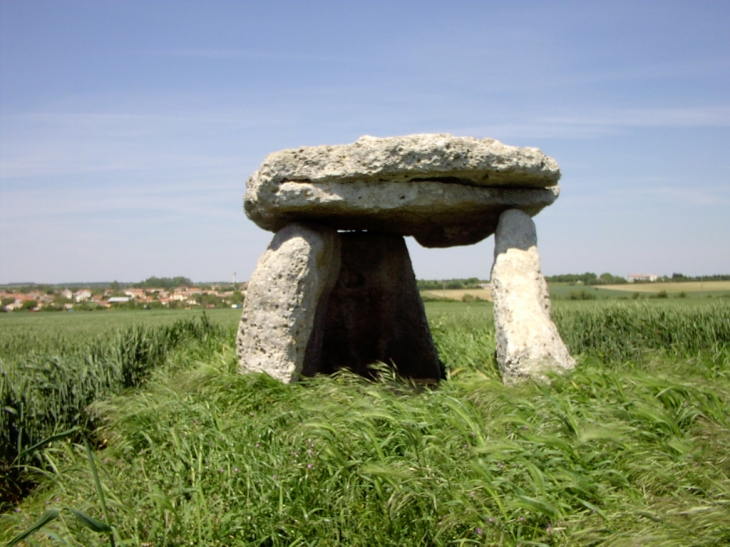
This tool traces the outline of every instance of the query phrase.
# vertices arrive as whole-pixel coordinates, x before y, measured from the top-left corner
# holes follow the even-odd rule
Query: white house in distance
[[[88,301],[91,297],[92,295],[91,291],[85,289],[81,289],[81,290],[76,291],[73,296],[75,301],[78,302],[83,302]]]
[[[628,277],[628,283],[639,282],[655,282],[658,280],[658,276],[653,274],[630,274]]]

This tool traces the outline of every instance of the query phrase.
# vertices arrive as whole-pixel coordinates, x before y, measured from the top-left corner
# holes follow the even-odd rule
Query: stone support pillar
[[[237,348],[241,372],[253,371],[264,372],[285,383],[295,381],[301,374],[312,374],[320,360],[322,333],[328,297],[340,271],[340,238],[335,230],[321,226],[293,223],[278,232],[260,259],[249,283],[237,339]]]
[[[491,273],[498,362],[504,383],[509,384],[528,378],[546,380],[545,373],[562,372],[575,368],[575,364],[550,317],[550,303],[547,285],[541,271],[537,243],[536,228],[530,216],[517,209],[510,209],[501,214],[495,234],[494,264]]]

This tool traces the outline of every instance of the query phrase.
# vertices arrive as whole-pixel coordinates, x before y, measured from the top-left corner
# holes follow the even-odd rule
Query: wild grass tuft
[[[711,303],[707,305],[694,306],[659,302],[623,302],[600,306],[558,307],[553,311],[553,317],[564,340],[573,353],[590,355],[607,361],[618,362],[629,360],[639,360],[658,349],[667,355],[679,357],[692,357],[701,352],[718,352],[730,345],[730,307],[725,303]]]
[[[168,326],[154,328],[133,326],[115,332],[105,338],[97,338],[87,342],[73,345],[73,350],[61,343],[63,353],[44,353],[46,347],[40,344],[41,350],[19,351],[0,362],[0,470],[0,507],[21,495],[26,485],[22,477],[18,474],[19,464],[27,464],[37,457],[32,452],[19,458],[26,448],[57,432],[78,426],[80,431],[93,429],[91,418],[86,411],[87,406],[96,400],[114,395],[125,389],[137,387],[156,369],[161,366],[171,351],[190,340],[205,344],[211,342],[220,343],[229,334],[203,317],[199,319],[180,321]]]

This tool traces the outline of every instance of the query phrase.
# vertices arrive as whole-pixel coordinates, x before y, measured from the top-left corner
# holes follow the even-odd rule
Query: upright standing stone
[[[504,211],[500,217],[495,236],[495,259],[491,274],[497,347],[497,358],[504,382],[510,384],[525,378],[545,379],[545,373],[566,371],[574,368],[575,364],[550,317],[550,301],[546,282],[541,272],[537,244],[536,228],[529,215],[515,209]]]
[[[330,295],[324,334],[321,364],[318,372],[329,373],[346,366],[362,376],[373,376],[368,366],[378,361],[395,367],[400,374],[409,378],[438,380],[444,376],[431,335],[406,245],[402,236],[372,232],[346,232],[340,234],[342,242],[342,256],[339,278]]]
[[[336,281],[340,268],[340,237],[333,229],[319,226],[293,223],[278,232],[261,258],[249,283],[237,339],[237,347],[241,372],[251,371],[264,372],[285,383],[295,381],[301,374],[312,374],[320,359],[322,332],[329,294]]]

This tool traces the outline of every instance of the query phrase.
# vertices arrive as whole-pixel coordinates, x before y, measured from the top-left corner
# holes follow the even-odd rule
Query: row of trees
[[[546,276],[546,280],[550,283],[560,283],[590,285],[623,284],[628,282],[626,278],[606,272],[598,275],[592,271],[580,274],[566,274]],[[417,280],[417,285],[420,290],[461,289],[473,289],[486,282],[474,277],[466,278],[439,280]],[[711,281],[730,280],[730,275],[718,275],[691,277],[675,272],[671,277],[666,276],[660,277],[658,281]]]
[[[547,282],[590,285],[609,284],[617,284],[628,283],[625,278],[608,273],[604,273],[599,276],[594,273],[588,272],[582,274],[568,274],[552,276],[546,276]],[[478,288],[483,284],[488,283],[488,281],[474,277],[470,278],[463,278],[440,280],[417,280],[417,285],[420,290],[466,289],[473,289]]]
[[[686,276],[680,273],[673,273],[670,279],[666,279],[669,281],[679,282],[684,281],[725,281],[730,280],[730,275],[720,275],[698,276],[693,277],[691,276]]]
[[[612,284],[620,284],[627,283],[626,279],[622,277],[613,275],[607,272],[599,275],[591,272],[587,272],[582,274],[566,274],[551,276],[546,276],[546,281],[550,283],[559,283],[578,284],[589,285]]]
[[[619,284],[628,283],[625,278],[608,273],[604,273],[597,275],[591,272],[587,272],[583,274],[569,274],[550,276],[546,276],[547,282],[560,283],[592,285],[609,284]],[[688,276],[678,273],[673,273],[672,276],[660,276],[656,281],[667,282],[698,281],[717,281],[730,280],[730,275]]]
[[[434,290],[457,289],[472,289],[479,288],[480,283],[481,284],[487,283],[489,281],[482,281],[475,277],[470,278],[455,279],[441,280],[417,280],[417,286],[419,290]]]
[[[152,276],[141,282],[135,283],[127,283],[116,281],[116,280],[108,284],[107,287],[113,290],[120,290],[126,288],[152,289],[159,288],[170,290],[185,286],[193,286],[194,284],[192,280],[183,276],[178,276],[170,278],[166,277],[158,277]]]
[[[169,278],[164,277],[160,278],[152,276],[148,278],[144,281],[133,285],[134,288],[146,289],[161,288],[169,290],[185,286],[192,286],[194,285],[193,281],[186,277],[180,276]]]
[[[52,294],[58,290],[67,288],[72,289],[86,289],[91,290],[93,294],[101,294],[107,289],[118,291],[129,288],[133,288],[150,289],[159,288],[170,290],[180,287],[189,286],[202,286],[202,284],[196,284],[189,278],[182,276],[178,276],[170,278],[166,277],[158,277],[152,276],[141,282],[135,283],[115,281],[109,282],[81,283],[45,284],[28,283],[24,284],[0,285],[0,289],[3,289],[9,292],[20,293],[38,292],[46,294]],[[233,285],[229,281],[228,285]]]

